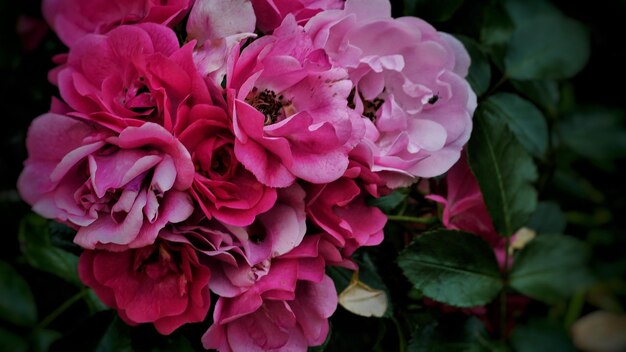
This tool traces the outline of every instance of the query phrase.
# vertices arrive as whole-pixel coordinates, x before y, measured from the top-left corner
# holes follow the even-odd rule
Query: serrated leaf
[[[494,113],[491,109],[479,108],[474,118],[475,123],[473,132],[468,145],[468,153],[470,166],[477,179],[487,207],[492,218],[494,226],[500,235],[509,236],[526,224],[530,216],[535,210],[537,199],[537,193],[531,184],[537,180],[536,168],[531,157],[524,149],[510,130],[504,118]]]
[[[514,29],[513,23],[500,2],[486,6],[483,13],[483,23],[480,32],[480,43],[485,46],[490,57],[499,69],[503,71],[504,63],[504,55],[506,50],[506,46]]]
[[[570,236],[560,235],[539,235],[524,247],[515,258],[510,275],[510,286],[527,296],[549,303],[555,303],[572,295],[589,284],[592,280],[589,270],[586,265],[590,255],[590,250],[583,242]]]
[[[623,112],[611,110],[604,108],[598,108],[586,107],[568,115],[559,123],[557,131],[562,143],[578,154],[590,159],[613,159],[626,156],[626,128],[624,128],[624,119]]]
[[[541,15],[533,18],[518,25],[512,34],[504,60],[507,77],[521,80],[544,79],[561,79],[570,78],[577,74],[587,63],[590,53],[590,40],[588,30],[577,21],[561,16]]]
[[[37,311],[36,306],[32,292],[26,281],[6,262],[0,261],[0,289],[0,318],[19,326],[33,326],[37,321]]]
[[[560,207],[557,203],[545,201],[546,202],[539,202],[536,210],[530,220],[528,226],[539,233],[550,234],[554,234],[563,233],[567,224],[565,216]]]
[[[488,339],[488,334],[485,329],[484,325],[477,317],[471,317],[464,322],[457,319],[442,319],[424,326],[419,327],[413,333],[408,348],[408,352],[452,352],[456,351],[487,352],[506,351],[506,349],[502,344]]]
[[[130,327],[123,323],[120,318],[115,317],[102,337],[95,352],[134,352],[131,346],[132,340],[130,334]]]
[[[470,84],[475,93],[479,96],[486,92],[489,87],[491,79],[491,67],[486,56],[481,49],[478,43],[469,37],[461,36],[456,37],[462,42],[469,54],[471,59],[471,63],[468,74],[466,78]]]
[[[52,274],[70,283],[80,286],[82,285],[77,273],[78,259],[76,255],[56,247],[51,244],[48,224],[48,221],[34,214],[31,214],[24,217],[20,225],[19,238],[21,249],[28,263],[35,268]]]
[[[438,230],[421,235],[398,256],[398,263],[404,274],[415,287],[434,300],[454,306],[463,307],[471,307],[485,304],[491,301],[503,287],[497,262],[493,251],[486,242],[477,236],[466,233],[448,230]]]
[[[504,119],[507,123],[509,128],[523,147],[534,156],[541,157],[545,154],[548,146],[548,128],[546,120],[542,113],[533,104],[514,94],[506,93],[499,93],[490,97],[483,105],[484,108],[499,118]]]

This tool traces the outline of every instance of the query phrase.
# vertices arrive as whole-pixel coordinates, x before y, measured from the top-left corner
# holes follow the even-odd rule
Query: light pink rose
[[[210,294],[208,286],[211,272],[209,268],[201,264],[197,255],[191,246],[158,241],[155,244],[137,249],[131,249],[121,252],[112,252],[100,250],[85,250],[80,257],[78,269],[81,280],[95,291],[96,295],[107,305],[118,310],[119,315],[127,324],[134,325],[144,323],[152,323],[161,334],[169,334],[186,323],[200,322],[204,320],[210,308]]]
[[[189,120],[189,126],[179,134],[179,139],[190,152],[196,168],[193,186],[191,193],[206,216],[210,219],[214,217],[227,224],[238,226],[247,226],[252,224],[257,216],[271,209],[277,198],[276,190],[260,183],[237,159],[234,152],[234,138],[224,111],[219,115],[212,113],[209,106],[201,109],[196,106],[193,113],[189,114],[193,120]]]
[[[194,0],[167,0],[163,1],[135,0],[92,0],[88,1],[78,0],[44,0],[42,6],[44,16],[61,40],[69,47],[73,46],[78,40],[88,34],[95,33],[105,33],[121,25],[148,22],[174,26],[185,16]]]
[[[217,84],[221,84],[226,72],[226,63],[229,53],[243,40],[256,36],[254,32],[256,20],[250,0],[204,0],[196,1],[191,11],[186,27],[188,40],[196,40],[197,44],[194,53],[194,59],[201,75],[207,76]]]
[[[117,250],[142,247],[153,243],[161,229],[170,223],[178,223],[189,217],[193,210],[192,199],[184,192],[192,185],[194,170],[190,155],[180,143],[159,125],[147,123],[139,127],[128,127],[118,135],[109,130],[67,116],[46,114],[34,120],[29,130],[27,138],[28,159],[18,181],[18,188],[23,199],[33,206],[33,210],[43,216],[64,222],[78,229],[75,242],[86,249],[103,248]]]
[[[344,9],[322,12],[311,19],[304,28],[313,39],[314,45],[325,49],[333,65],[347,69],[355,88],[350,97],[350,106],[365,117],[367,131],[365,137],[374,153],[373,171],[379,172],[386,180],[388,186],[394,188],[407,185],[415,181],[415,177],[431,177],[440,175],[449,169],[459,158],[461,149],[470,137],[472,123],[471,118],[476,105],[476,97],[464,78],[469,66],[469,56],[460,42],[449,35],[437,31],[427,23],[417,18],[411,17],[392,19],[390,3],[386,0],[347,0]]]
[[[263,33],[269,33],[279,26],[287,15],[292,14],[300,25],[304,25],[312,17],[318,13],[326,10],[343,8],[344,0],[251,0],[257,20],[257,26]]]
[[[61,95],[67,104],[76,111],[75,115],[90,119],[117,131],[129,126],[138,126],[145,122],[152,122],[162,125],[168,131],[180,130],[186,126],[185,115],[197,104],[214,105],[212,94],[216,88],[208,86],[198,72],[193,61],[193,42],[180,49],[176,35],[170,28],[150,23],[129,26],[121,26],[105,34],[90,34],[77,41],[70,51],[65,64],[55,71]]]
[[[348,165],[348,153],[358,144],[364,133],[363,122],[360,116],[345,105],[352,86],[345,70],[331,68],[324,51],[313,48],[311,40],[295,22],[294,16],[288,16],[280,27],[271,35],[265,36],[253,42],[243,50],[239,58],[235,50],[229,63],[227,87],[229,111],[232,115],[235,137],[235,154],[242,164],[255,175],[260,182],[272,187],[285,187],[294,183],[297,177],[315,183],[329,183],[342,176]]]
[[[445,228],[468,232],[479,236],[485,240],[493,248],[501,267],[504,267],[506,244],[505,238],[499,235],[494,228],[492,220],[489,214],[477,181],[468,164],[464,153],[461,158],[448,172],[446,176],[447,193],[445,197],[436,194],[428,195],[427,198],[444,205],[442,217],[443,224]]]

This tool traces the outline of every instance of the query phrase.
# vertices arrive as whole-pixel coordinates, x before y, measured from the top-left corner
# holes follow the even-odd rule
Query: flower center
[[[294,113],[291,101],[286,100],[282,94],[277,95],[274,91],[266,89],[261,91],[255,86],[245,99],[245,101],[265,116],[264,125],[267,126],[281,121]]]
[[[385,100],[379,97],[377,97],[370,101],[363,98],[362,94],[359,91],[359,97],[363,104],[363,111],[362,115],[366,117],[374,123],[376,119],[376,114],[377,112],[383,104]],[[352,109],[356,109],[356,104],[355,100],[356,96],[356,90],[357,89],[353,88],[350,93],[348,97],[348,106]]]

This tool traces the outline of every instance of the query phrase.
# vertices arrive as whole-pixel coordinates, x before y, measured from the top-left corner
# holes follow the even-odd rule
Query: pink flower
[[[224,112],[219,115],[206,118],[212,115],[209,107],[202,109],[196,109],[192,115],[199,115],[179,136],[179,140],[185,145],[190,152],[196,168],[193,186],[191,192],[206,216],[210,219],[214,217],[227,224],[238,226],[246,226],[251,225],[259,214],[270,210],[276,201],[277,196],[276,190],[259,183],[255,177],[241,165],[235,156],[234,149],[234,137],[229,127],[229,122]]]
[[[163,1],[131,0],[94,0],[90,1],[74,0],[44,0],[42,8],[44,16],[53,29],[67,46],[71,47],[81,38],[90,33],[105,33],[120,25],[137,23],[150,22],[172,26],[177,24],[186,14],[194,0],[167,0]]]
[[[55,219],[79,229],[74,241],[86,249],[103,248],[117,250],[142,247],[153,243],[161,229],[169,223],[178,223],[189,217],[193,210],[192,200],[184,191],[192,185],[194,170],[190,155],[180,143],[159,125],[147,123],[139,127],[128,127],[118,135],[109,130],[62,115],[46,114],[36,119],[30,127],[27,139],[29,156],[18,182],[18,188],[23,199],[33,206],[34,211],[45,217]]]
[[[147,121],[160,124],[170,132],[185,127],[184,115],[197,104],[214,105],[211,93],[212,87],[208,87],[197,71],[193,59],[193,42],[180,49],[175,33],[170,28],[150,23],[130,26],[121,26],[105,34],[90,34],[77,41],[70,51],[66,63],[57,70],[57,78],[61,96],[70,107],[76,111],[78,116],[88,118],[117,131],[129,126],[138,126]]]
[[[99,298],[107,305],[118,310],[120,317],[128,324],[152,323],[161,334],[169,334],[184,324],[204,321],[210,307],[210,296],[208,285],[211,273],[208,267],[201,265],[197,255],[190,246],[159,241],[150,246],[118,252],[112,252],[100,250],[92,251],[87,249],[80,257],[78,269],[81,280],[95,291]]]
[[[344,0],[251,0],[257,20],[257,26],[263,33],[269,33],[279,26],[287,15],[292,14],[300,25],[304,25],[312,17],[318,13],[326,10],[343,8]]]
[[[194,53],[194,59],[201,74],[210,77],[216,84],[221,84],[226,71],[226,61],[229,54],[242,40],[256,36],[254,32],[256,20],[252,6],[249,0],[204,0],[196,1],[192,9],[186,26],[188,38],[198,41]]]
[[[471,131],[471,118],[476,105],[476,97],[464,79],[469,66],[469,56],[459,41],[446,34],[438,32],[424,21],[411,17],[392,19],[390,4],[385,0],[362,1],[358,0],[347,0],[344,10],[325,11],[315,16],[305,25],[305,30],[313,38],[315,46],[325,49],[333,65],[346,68],[355,87],[350,98],[350,105],[365,118],[367,130],[365,137],[374,153],[374,171],[379,172],[386,180],[389,187],[405,186],[413,182],[416,177],[432,177],[444,173],[458,160],[462,146],[468,141]]]
[[[323,51],[314,49],[310,39],[290,16],[272,35],[260,38],[244,49],[240,57],[233,57],[229,67],[227,87],[235,134],[235,154],[245,167],[253,173],[260,182],[272,187],[285,187],[291,185],[298,178],[315,183],[326,183],[337,179],[344,173],[348,165],[348,153],[360,140],[364,131],[362,119],[346,106],[346,100],[352,86],[344,70],[331,68]]]
[[[308,237],[302,245],[272,262],[266,273],[250,288],[243,293],[233,298],[219,298],[214,314],[214,322],[202,339],[205,348],[216,348],[222,351],[306,351],[307,346],[322,345],[328,333],[328,319],[336,309],[337,301],[337,294],[332,280],[324,274],[324,260],[320,258],[316,247],[320,237]]]
[[[468,232],[479,236],[492,246],[500,264],[504,267],[506,244],[505,238],[499,235],[493,226],[492,220],[488,212],[477,181],[470,169],[464,154],[459,161],[449,170],[446,177],[447,191],[446,197],[438,195],[429,195],[426,197],[444,205],[443,214],[443,224],[446,228]]]
[[[331,183],[323,185],[310,185],[307,189],[307,213],[312,222],[326,232],[328,241],[340,248],[345,256],[349,256],[360,247],[380,244],[383,239],[383,229],[388,218],[378,208],[365,205],[365,194],[353,178],[345,177]]]

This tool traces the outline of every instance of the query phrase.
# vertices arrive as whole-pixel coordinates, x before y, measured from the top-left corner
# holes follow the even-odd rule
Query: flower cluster
[[[388,1],[232,0],[108,1],[44,0],[44,15],[69,50],[56,58],[49,80],[58,86],[62,100],[54,100],[50,112],[34,120],[27,137],[29,155],[17,186],[22,196],[38,214],[76,228],[75,243],[85,249],[79,261],[79,277],[128,324],[152,323],[162,334],[169,334],[184,324],[204,321],[213,306],[213,322],[202,339],[204,347],[227,351],[282,350],[295,351],[322,344],[328,335],[328,320],[337,306],[337,292],[325,269],[328,265],[357,269],[350,257],[359,247],[380,244],[387,217],[377,208],[367,205],[366,199],[447,171],[457,160],[469,137],[476,98],[465,79],[470,59],[459,41],[416,18],[393,19]]]

